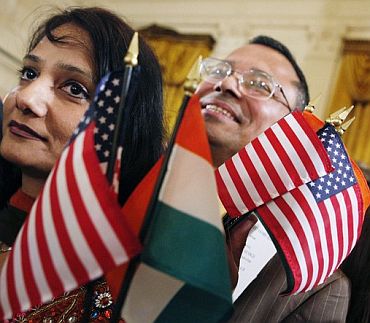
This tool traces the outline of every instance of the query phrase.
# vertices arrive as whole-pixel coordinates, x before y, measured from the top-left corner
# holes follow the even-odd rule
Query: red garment
[[[21,210],[26,212],[29,213],[33,204],[35,200],[36,199],[32,197],[23,192],[20,188],[11,198],[9,202],[10,205]]]

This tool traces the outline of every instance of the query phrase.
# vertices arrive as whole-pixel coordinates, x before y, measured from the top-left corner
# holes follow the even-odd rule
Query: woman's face
[[[30,53],[25,56],[20,75],[19,85],[10,92],[4,103],[3,138],[0,148],[1,155],[8,160],[18,165],[24,170],[29,170],[40,176],[45,176],[49,173],[89,104],[95,88],[93,81],[93,68],[90,56],[91,44],[88,34],[81,28],[68,24],[57,28],[53,34],[57,36],[71,36],[73,39],[68,38],[68,43],[62,45],[50,42],[45,36]]]

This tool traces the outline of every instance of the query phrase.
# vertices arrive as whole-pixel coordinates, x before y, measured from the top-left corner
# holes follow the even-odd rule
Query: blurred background
[[[315,114],[322,118],[342,107],[354,104],[356,108],[353,113],[357,119],[344,136],[346,144],[352,157],[367,169],[370,165],[370,126],[370,0],[270,0],[260,1],[252,0],[109,0],[94,1],[86,0],[52,1],[30,0],[1,0],[0,23],[0,96],[3,97],[18,81],[17,71],[20,67],[29,36],[36,23],[56,7],[62,7],[74,5],[93,6],[97,5],[113,10],[121,15],[149,41],[159,58],[164,73],[166,112],[168,127],[172,126],[182,98],[182,84],[190,67],[199,55],[223,58],[232,50],[246,43],[254,36],[261,34],[269,35],[285,43],[291,50],[305,73],[310,89],[312,99],[321,94]]]

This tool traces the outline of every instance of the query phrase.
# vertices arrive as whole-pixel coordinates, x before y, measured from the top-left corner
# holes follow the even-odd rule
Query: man
[[[259,36],[246,45],[232,52],[225,60],[208,59],[202,64],[201,73],[205,81],[198,87],[197,94],[201,97],[202,113],[205,121],[215,167],[220,166],[253,139],[295,108],[303,109],[309,99],[308,89],[303,73],[287,48],[279,42],[266,36]],[[278,296],[286,287],[285,272],[279,258],[276,254],[235,303],[235,312],[231,320],[237,322],[272,322],[309,321],[318,322],[323,321],[338,322],[345,321],[349,298],[349,284],[347,278],[339,271],[330,277],[324,284],[310,292],[292,296]],[[248,233],[256,222],[256,218],[248,218],[232,230],[228,239],[230,251],[232,279],[235,284],[239,261]]]

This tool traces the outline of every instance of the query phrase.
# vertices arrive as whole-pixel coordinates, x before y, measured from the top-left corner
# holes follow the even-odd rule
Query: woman
[[[19,85],[11,91],[4,101],[0,169],[0,237],[2,254],[0,256],[3,260],[7,249],[11,246],[31,206],[44,184],[48,175],[82,116],[90,104],[98,81],[110,71],[123,69],[123,58],[133,35],[133,30],[116,15],[106,10],[98,8],[71,8],[63,11],[49,18],[38,27],[31,40],[21,68]],[[125,130],[124,155],[121,162],[124,186],[120,187],[120,202],[123,203],[136,185],[158,158],[162,151],[163,130],[162,117],[162,86],[159,66],[152,52],[144,42],[140,40],[139,60],[141,67],[141,74],[137,91],[137,99],[130,112],[130,121]],[[49,309],[38,314],[34,312],[27,315],[35,321],[54,310],[52,319],[57,323],[59,317],[71,314],[71,321],[78,320],[81,314],[81,300],[83,291],[75,291],[73,311],[65,312],[70,303],[55,301],[56,306],[48,305]],[[105,293],[107,287],[98,285],[100,292]]]

